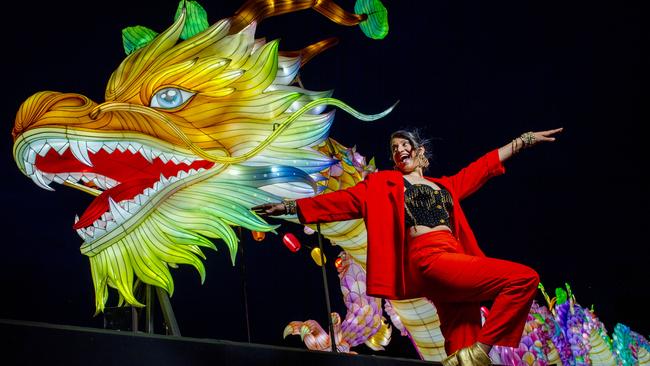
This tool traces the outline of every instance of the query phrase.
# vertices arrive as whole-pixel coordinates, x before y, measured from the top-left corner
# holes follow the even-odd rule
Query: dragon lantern
[[[239,226],[258,233],[273,231],[275,227],[250,211],[249,207],[286,198],[299,198],[347,188],[361,181],[375,167],[352,148],[346,148],[327,136],[335,114],[325,109],[328,105],[338,107],[363,120],[379,119],[393,108],[376,115],[364,115],[331,96],[331,91],[309,91],[298,81],[298,72],[307,61],[336,43],[334,39],[323,40],[298,51],[280,52],[278,40],[269,42],[255,38],[256,23],[268,17],[311,8],[341,25],[358,25],[369,38],[383,38],[388,30],[386,10],[378,0],[358,0],[353,15],[328,0],[249,0],[233,16],[209,25],[204,9],[194,1],[181,1],[173,25],[160,34],[141,25],[123,30],[123,43],[127,56],[109,78],[103,102],[97,103],[80,94],[41,91],[28,98],[19,108],[12,133],[14,140],[13,156],[19,169],[40,187],[51,191],[52,182],[76,188],[96,197],[73,226],[83,241],[81,252],[89,258],[98,313],[105,308],[109,287],[117,290],[121,304],[142,306],[133,293],[137,280],[173,293],[174,284],[170,270],[180,264],[192,265],[205,278],[203,248],[217,249],[211,239],[222,239],[234,264],[238,243],[233,227]],[[391,340],[391,328],[383,315],[384,311],[402,335],[409,336],[423,360],[441,360],[445,355],[435,307],[426,298],[383,302],[365,293],[366,232],[362,219],[321,225],[321,233],[344,250],[337,264],[347,314],[344,318],[333,312],[335,338],[340,351],[353,352],[352,347],[363,343],[378,351]],[[570,294],[570,301],[549,301],[549,309],[534,304],[519,349],[493,348],[492,358],[508,365],[583,364],[621,365],[650,363],[648,340],[622,325],[616,327],[613,342],[591,311],[580,308]],[[315,321],[291,322],[283,332],[300,335],[310,349],[328,350],[330,337]],[[296,223],[295,216],[284,219]]]
[[[340,25],[358,25],[369,38],[383,38],[388,32],[386,10],[378,0],[358,0],[353,15],[330,1],[302,0],[250,0],[231,17],[209,25],[204,9],[194,1],[181,1],[173,24],[161,34],[140,25],[123,30],[123,43],[127,56],[108,79],[104,102],[97,103],[80,94],[43,91],[30,96],[19,108],[12,133],[14,140],[13,156],[19,169],[37,185],[50,191],[53,181],[96,196],[81,216],[75,219],[74,228],[82,239],[81,252],[89,258],[97,312],[104,310],[110,288],[116,289],[122,304],[141,306],[133,291],[138,280],[173,293],[174,285],[170,269],[184,263],[195,267],[203,280],[205,276],[203,248],[217,249],[211,239],[222,239],[234,263],[238,239],[232,227],[239,226],[259,233],[276,229],[249,210],[252,206],[285,198],[299,198],[348,187],[360,181],[371,167],[353,167],[360,161],[345,160],[348,150],[327,137],[335,112],[325,110],[328,105],[342,109],[360,119],[373,120],[385,116],[392,108],[376,115],[364,115],[331,96],[331,91],[311,91],[303,88],[297,77],[301,67],[313,57],[336,43],[335,39],[322,40],[299,51],[279,52],[279,42],[255,38],[256,23],[271,16],[312,8]],[[392,315],[397,314],[424,358],[440,359],[444,354],[434,306],[424,299],[391,303]],[[322,233],[345,250],[361,272],[365,265],[365,229],[361,220],[323,225]],[[363,343],[376,333],[390,329],[378,314],[354,344]],[[378,349],[391,338],[385,333],[378,342]],[[381,312],[380,303],[369,299],[375,311]]]

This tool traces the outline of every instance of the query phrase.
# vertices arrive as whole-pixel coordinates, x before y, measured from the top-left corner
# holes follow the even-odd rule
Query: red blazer
[[[356,185],[347,189],[313,197],[297,200],[298,216],[301,223],[312,224],[363,218],[367,229],[367,293],[372,296],[394,299],[402,299],[422,296],[418,291],[408,267],[405,239],[404,216],[404,186],[403,175],[397,171],[380,171],[369,175]],[[449,190],[453,200],[453,231],[467,255],[485,256],[479,247],[459,202],[477,190],[491,177],[502,174],[505,170],[498,156],[498,150],[492,150],[453,176],[437,178],[425,178]]]

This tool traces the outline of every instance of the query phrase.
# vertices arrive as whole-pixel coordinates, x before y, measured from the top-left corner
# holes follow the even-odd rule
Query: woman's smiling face
[[[406,138],[396,137],[391,140],[391,147],[392,157],[396,168],[404,174],[410,173],[411,172],[418,168],[417,154],[421,149],[424,153],[424,147],[414,148],[410,141]]]

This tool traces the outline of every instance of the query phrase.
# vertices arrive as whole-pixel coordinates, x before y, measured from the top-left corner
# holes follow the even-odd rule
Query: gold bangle
[[[531,146],[535,143],[536,139],[536,138],[533,132],[525,132],[527,133],[523,133],[520,137],[521,138],[523,143],[523,147],[526,148]]]
[[[520,137],[517,137],[513,139],[511,143],[511,151],[512,155],[515,155],[519,153],[522,147],[519,142]],[[523,145],[523,142],[522,143]]]
[[[293,215],[297,213],[297,207],[296,202],[295,200],[287,199],[283,199],[282,202],[284,204],[285,208],[286,214],[291,215]]]

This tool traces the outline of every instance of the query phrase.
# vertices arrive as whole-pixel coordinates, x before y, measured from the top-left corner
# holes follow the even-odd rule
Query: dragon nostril
[[[62,93],[50,91],[44,91],[35,94],[26,99],[19,108],[16,115],[14,127],[12,133],[14,139],[27,129],[36,125],[47,116],[49,120],[61,119],[78,119],[88,115],[89,111],[97,104],[81,94],[66,93]]]
[[[53,107],[82,107],[87,105],[91,103],[89,99],[81,95],[75,94],[65,94],[59,99],[54,103]]]

